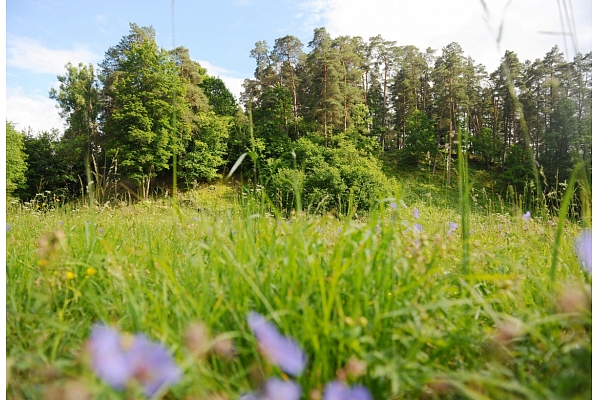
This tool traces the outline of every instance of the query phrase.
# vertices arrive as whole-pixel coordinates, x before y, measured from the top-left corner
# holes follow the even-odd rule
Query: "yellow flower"
[[[75,274],[73,272],[69,271],[66,274],[66,278],[67,280],[71,280],[75,278]]]
[[[48,263],[49,262],[45,259],[39,259],[37,262],[38,266],[41,267],[45,267]]]
[[[96,269],[92,267],[88,267],[86,271],[86,272],[88,276],[92,276],[92,275],[96,274],[97,270]]]

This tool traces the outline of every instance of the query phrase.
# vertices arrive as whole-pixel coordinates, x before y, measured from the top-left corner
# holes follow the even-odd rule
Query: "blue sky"
[[[49,89],[57,84],[56,75],[63,74],[66,61],[98,64],[103,59],[105,51],[129,32],[129,22],[156,28],[158,45],[170,50],[173,45],[173,20],[176,45],[189,48],[191,57],[208,69],[209,74],[222,77],[234,95],[238,95],[244,78],[252,77],[255,65],[249,54],[257,41],[266,40],[271,46],[276,39],[289,34],[298,37],[305,45],[312,39],[313,28],[325,26],[334,37],[341,35],[357,35],[367,39],[378,34],[401,45],[414,45],[422,50],[431,47],[438,50],[453,41],[458,42],[468,56],[485,65],[489,72],[497,68],[505,49],[515,51],[521,60],[540,58],[556,44],[572,59],[576,47],[582,52],[591,51],[591,0],[562,0],[557,2],[546,0],[403,0],[207,0],[203,1],[175,0],[173,17],[171,0],[109,0],[103,1],[67,0],[7,0],[6,6],[6,118],[16,123],[18,130],[30,126],[35,130],[63,127],[52,99],[47,98]],[[567,20],[574,22],[577,41],[562,36],[542,32],[570,30]],[[496,40],[502,21],[505,28],[499,46]],[[559,5],[563,3],[573,6],[559,12]]]

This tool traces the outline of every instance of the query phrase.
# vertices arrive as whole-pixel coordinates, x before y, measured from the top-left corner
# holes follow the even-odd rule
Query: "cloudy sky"
[[[169,50],[174,45],[188,47],[192,58],[200,62],[212,76],[221,76],[234,95],[239,95],[244,78],[252,77],[255,65],[249,54],[257,41],[265,40],[271,45],[278,38],[288,35],[295,35],[306,45],[312,38],[314,28],[324,26],[333,37],[344,35],[362,36],[365,40],[378,34],[401,45],[414,45],[423,51],[428,47],[438,50],[452,42],[459,42],[467,56],[486,66],[489,72],[497,68],[502,55],[506,49],[516,52],[521,61],[541,58],[556,44],[570,60],[577,50],[584,53],[591,51],[592,0],[303,0],[110,0],[96,1],[74,0],[6,0],[6,118],[16,124],[19,130],[29,126],[36,131],[63,127],[53,101],[48,98],[49,88],[58,86],[56,76],[64,73],[66,62],[99,64],[108,48],[117,44],[124,35],[128,34],[130,22],[156,28],[158,45]],[[570,32],[566,37],[559,32]]]

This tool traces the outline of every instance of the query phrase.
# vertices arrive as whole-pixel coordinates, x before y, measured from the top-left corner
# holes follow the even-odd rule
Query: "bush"
[[[297,187],[302,187],[302,202],[304,208],[313,211],[324,212],[336,209],[342,212],[347,212],[350,205],[361,211],[369,210],[376,204],[380,198],[385,197],[391,193],[391,188],[388,180],[382,172],[380,163],[372,156],[360,151],[349,141],[343,139],[337,140],[337,148],[327,148],[315,143],[307,138],[301,138],[293,145],[297,164],[301,170],[288,166],[277,169],[271,176],[268,191],[271,198],[275,203],[287,209],[292,208],[295,200],[293,182],[297,182]]]

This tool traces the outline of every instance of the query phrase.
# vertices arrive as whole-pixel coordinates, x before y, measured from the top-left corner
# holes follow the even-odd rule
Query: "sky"
[[[429,47],[439,50],[454,41],[460,44],[465,54],[486,67],[489,73],[497,69],[505,50],[515,51],[521,61],[542,58],[556,44],[570,61],[577,51],[586,53],[592,50],[592,0],[292,0],[111,0],[97,1],[75,0],[6,0],[6,54],[6,118],[20,130],[30,127],[35,131],[64,128],[55,103],[48,95],[50,88],[58,86],[57,76],[65,73],[65,63],[92,63],[96,66],[103,60],[105,52],[129,32],[129,23],[155,27],[157,44],[166,49],[183,46],[189,49],[190,56],[208,70],[209,75],[219,76],[234,95],[238,97],[244,79],[253,77],[256,62],[249,56],[257,41],[266,40],[270,46],[278,38],[293,34],[306,46],[311,41],[315,28],[324,26],[333,38],[341,35],[362,36],[365,40],[380,33],[385,40],[395,41],[399,45],[414,45],[422,51]],[[558,32],[572,32],[567,37]]]

